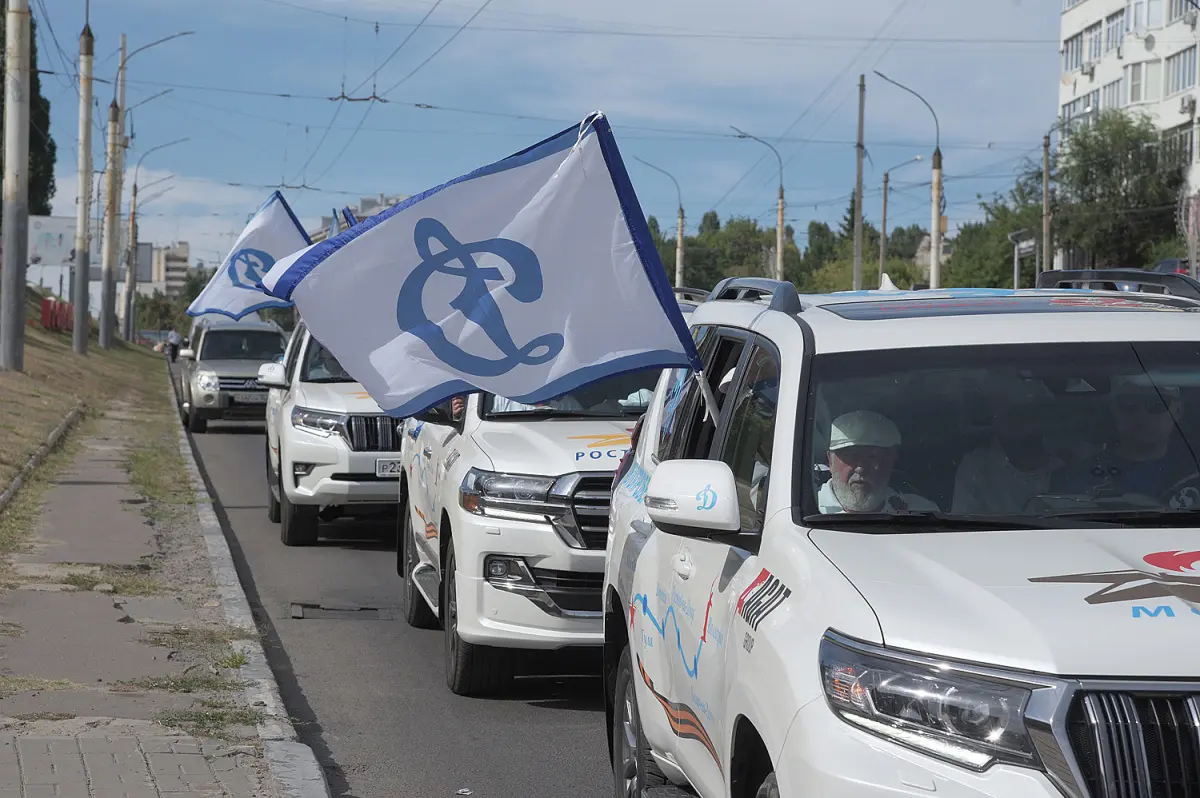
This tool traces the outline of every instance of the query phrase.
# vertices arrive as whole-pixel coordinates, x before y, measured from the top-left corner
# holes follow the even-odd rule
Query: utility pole
[[[1196,193],[1189,193],[1187,200],[1187,238],[1189,262],[1188,267],[1188,273],[1195,280],[1197,276],[1197,252],[1198,246],[1197,237],[1200,232],[1197,228],[1199,221],[1197,215],[1200,210],[1200,196]]]
[[[676,287],[682,287],[684,283],[684,231],[685,219],[683,207],[681,203],[678,210],[676,251],[675,280]]]
[[[860,75],[859,90],[859,102],[856,155],[856,175],[854,237],[853,290],[862,290],[863,228],[863,215],[862,211],[863,197],[864,118],[865,110],[865,75]]]
[[[125,341],[134,341],[136,337],[136,321],[133,317],[136,305],[136,278],[137,222],[136,218],[137,208],[137,193],[138,189],[136,180],[132,186],[131,207],[129,226],[129,244],[127,248],[126,271],[122,300],[123,316],[123,336]]]
[[[113,344],[115,300],[115,287],[114,272],[116,264],[117,246],[115,242],[119,241],[117,213],[119,200],[118,173],[120,166],[118,153],[119,145],[119,106],[115,100],[110,103],[108,130],[104,228],[103,232],[104,238],[102,270],[101,303],[99,318],[99,344],[102,349],[110,349]]]
[[[941,210],[942,188],[942,154],[939,145],[933,153],[932,208],[930,279],[930,289],[940,289],[940,274],[942,242],[942,215]]]
[[[879,258],[879,280],[881,286],[885,267],[887,242],[887,207],[888,201],[890,173],[885,171],[883,185],[883,195],[881,228]]]
[[[89,310],[90,261],[89,234],[90,191],[92,180],[92,111],[94,38],[87,20],[80,36],[79,92],[80,96],[79,129],[77,222],[73,284],[74,317],[73,322],[73,349],[77,355],[87,355],[90,321]]]
[[[1041,270],[1047,271],[1052,270],[1051,241],[1051,227],[1049,181],[1050,137],[1048,133],[1043,139],[1043,225]]]
[[[6,59],[4,101],[4,147],[2,259],[2,272],[0,276],[0,370],[22,371],[25,325],[25,277],[27,256],[30,99],[30,14],[27,0],[8,0],[6,20]]]
[[[783,264],[784,252],[785,199],[783,185],[781,180],[778,195],[777,228],[777,240],[775,266],[775,279],[782,282],[784,278],[784,268]],[[681,210],[680,221],[682,231],[682,207]],[[683,242],[681,234],[679,241]]]

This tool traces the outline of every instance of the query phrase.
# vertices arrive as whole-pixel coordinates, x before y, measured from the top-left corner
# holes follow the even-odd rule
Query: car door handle
[[[686,580],[692,575],[693,569],[691,558],[685,554],[680,554],[675,557],[673,561],[673,569],[681,578]]]
[[[427,446],[422,451],[423,456],[427,459],[431,459],[433,453],[432,448]]]

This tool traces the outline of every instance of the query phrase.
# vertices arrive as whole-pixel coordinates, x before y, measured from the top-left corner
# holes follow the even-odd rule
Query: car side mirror
[[[193,360],[195,357],[195,351],[189,348],[185,348],[178,353],[180,357],[186,360]]]
[[[669,460],[658,465],[650,481],[644,501],[648,513],[655,526],[667,533],[687,537],[709,537],[736,533],[740,530],[741,520],[735,481],[729,465],[721,461],[705,460]]]
[[[260,366],[257,379],[258,383],[263,386],[269,388],[288,388],[285,370],[283,365],[279,363],[265,363]]]

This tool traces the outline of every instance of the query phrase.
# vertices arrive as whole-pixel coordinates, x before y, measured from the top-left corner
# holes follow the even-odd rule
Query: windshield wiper
[[[551,409],[540,409],[536,408],[528,410],[489,412],[486,418],[493,419],[520,418],[524,419],[535,418],[620,418],[620,414],[606,413],[596,413],[585,411],[574,411]]]
[[[327,377],[325,378],[314,378],[303,380],[303,382],[310,383],[324,384],[335,383],[351,383],[356,382],[353,378],[345,377]]]
[[[1079,521],[1103,522],[1113,526],[1129,525],[1133,526],[1168,527],[1200,527],[1200,511],[1195,510],[1149,509],[1138,509],[1134,510],[1092,510],[1052,514],[1038,517],[1045,519],[1073,523]]]
[[[808,527],[839,529],[860,527],[866,532],[884,534],[892,532],[901,533],[917,533],[925,531],[973,531],[1047,529],[1079,527],[1078,521],[1084,521],[1087,527],[1114,526],[1109,523],[1097,523],[1108,519],[1098,519],[1052,516],[950,514],[937,511],[909,511],[893,513],[857,513],[817,514],[804,517],[803,521]]]

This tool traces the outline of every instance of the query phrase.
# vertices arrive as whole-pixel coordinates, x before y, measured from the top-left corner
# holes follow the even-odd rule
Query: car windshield
[[[203,348],[199,355],[199,360],[246,360],[274,362],[283,354],[286,342],[285,338],[279,333],[268,330],[211,330],[204,337]]]
[[[576,417],[580,416],[618,418],[642,415],[647,408],[662,369],[644,369],[610,377],[596,382],[555,398],[534,404],[525,404],[491,394],[484,394],[482,408],[485,417],[494,418],[527,417],[533,415]]]
[[[301,382],[355,382],[354,378],[346,372],[331,352],[314,338],[310,338],[310,342],[301,374]]]
[[[1011,345],[881,350],[814,356],[806,422],[808,447],[796,455],[805,523],[875,532],[914,532],[931,525],[965,528],[1200,525],[1200,342]]]

